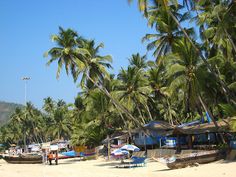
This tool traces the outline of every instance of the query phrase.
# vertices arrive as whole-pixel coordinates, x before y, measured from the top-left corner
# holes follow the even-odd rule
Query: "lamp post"
[[[24,97],[25,105],[26,107],[27,99],[27,82],[32,78],[28,77],[22,77],[21,79],[24,81],[25,85],[25,92]]]
[[[20,79],[24,81],[25,88],[24,86],[24,96],[25,108],[26,110],[27,102],[27,83],[30,79],[30,77],[23,77]],[[24,131],[24,138],[23,136],[24,146],[24,152],[28,152],[26,144],[26,135]],[[26,117],[26,112],[25,114],[25,119]]]

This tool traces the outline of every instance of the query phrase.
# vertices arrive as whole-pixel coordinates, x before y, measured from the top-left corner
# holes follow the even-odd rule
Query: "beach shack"
[[[165,134],[171,130],[173,130],[174,127],[169,124],[169,123],[162,121],[152,121],[147,124],[144,125],[144,128],[135,129],[133,132],[133,138],[135,145],[140,146],[138,147],[152,148],[161,147],[165,142]]]
[[[176,142],[175,142],[177,150],[178,149],[214,149],[221,141],[219,133],[223,134],[225,136],[223,136],[225,141],[228,142],[228,137],[230,134],[229,121],[228,119],[217,121],[218,128],[217,129],[213,122],[194,124],[195,125],[177,126],[172,130],[168,133],[168,137],[171,138],[175,138]]]
[[[110,142],[110,146],[113,148],[119,148],[123,146],[125,144],[129,143],[129,137],[130,139],[128,131],[117,131],[115,132],[108,137],[102,141],[102,144],[107,145],[108,141]]]

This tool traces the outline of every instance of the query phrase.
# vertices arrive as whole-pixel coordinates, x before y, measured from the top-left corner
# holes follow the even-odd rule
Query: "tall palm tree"
[[[158,5],[156,4],[155,6],[151,6],[149,11],[148,12],[148,23],[152,28],[154,25],[154,29],[158,32],[155,34],[146,34],[142,41],[151,40],[153,41],[147,45],[147,50],[151,50],[154,49],[154,53],[153,54],[156,58],[156,60],[161,56],[171,52],[172,47],[174,43],[180,39],[184,34],[181,30],[179,30],[178,26],[173,19],[165,9],[159,9]],[[188,12],[186,12],[182,14],[178,12],[182,9],[181,8],[180,6],[177,7],[173,5],[171,7],[170,5],[170,10],[178,19],[181,24],[183,22],[190,18],[190,16]],[[193,35],[193,28],[189,28],[184,30],[191,36]]]
[[[45,52],[44,56],[47,57],[49,54],[51,58],[48,62],[47,65],[50,65],[52,62],[57,60],[58,62],[58,67],[56,77],[59,78],[61,70],[62,67],[65,66],[66,73],[69,74],[69,70],[70,71],[74,79],[74,82],[77,78],[76,71],[76,63],[75,59],[78,53],[77,53],[76,49],[78,50],[77,46],[77,42],[78,34],[74,31],[71,29],[64,30],[62,27],[59,27],[59,35],[52,35],[51,38],[55,43],[56,41],[57,46],[53,48],[46,52]]]
[[[84,65],[84,66],[79,68],[79,70],[77,74],[82,74],[81,82],[80,82],[82,87],[84,86],[86,82],[95,82],[99,84],[104,80],[104,78],[109,76],[108,71],[107,73],[106,69],[112,68],[110,63],[112,62],[112,59],[110,55],[103,56],[99,55],[99,50],[104,47],[104,46],[103,42],[96,46],[95,42],[94,40],[80,39],[76,41],[78,41],[78,47],[83,49],[83,50],[87,51],[87,54],[81,55],[80,59],[83,61]]]
[[[155,1],[149,0],[140,0],[138,1],[140,10],[140,12],[141,10],[148,19],[148,11],[150,11],[153,4],[157,5],[158,9],[158,10],[162,9],[167,12],[172,18],[174,20],[178,27],[183,33],[186,38],[191,44],[191,45],[198,54],[199,55],[201,60],[205,63],[206,66],[214,76],[224,92],[224,96],[233,104],[236,105],[236,97],[230,90],[224,81],[219,76],[217,72],[217,70],[214,66],[210,65],[205,56],[201,50],[194,42],[192,38],[188,34],[184,27],[183,27],[178,19],[178,17],[172,12],[170,7],[173,5],[178,6],[178,1],[176,0],[153,0]],[[133,0],[127,0],[130,2]],[[200,0],[198,3],[202,3]]]
[[[167,82],[165,78],[166,70],[162,62],[166,62],[160,57],[158,62],[149,62],[149,67],[150,67],[147,73],[149,84],[151,88],[151,92],[148,100],[149,104],[148,105],[152,111],[152,114],[156,116],[158,119],[162,119],[169,121],[170,125],[174,125],[174,118],[177,118],[175,105],[173,103],[171,104],[170,94],[168,91],[167,86]]]
[[[169,62],[168,68],[167,75],[171,82],[170,83],[170,87],[169,85],[170,92],[175,93],[172,95],[176,95],[176,92],[183,90],[185,94],[185,99],[184,99],[187,110],[193,109],[199,107],[199,103],[203,107],[204,111],[209,113],[217,129],[219,127],[213,115],[205,103],[204,100],[201,95],[201,89],[200,85],[199,85],[202,73],[206,73],[204,74],[205,76],[207,71],[202,69],[201,64],[199,57],[196,52],[192,47],[190,43],[185,39],[183,39],[176,43],[174,49],[175,55],[169,58]],[[224,142],[223,137],[222,140]]]
[[[54,35],[53,39],[54,38],[60,40],[55,40],[56,45],[60,47],[59,52],[54,52],[59,47],[55,47],[49,50],[47,53],[52,58],[48,62],[48,64],[52,63],[53,61],[58,60],[58,71],[62,70],[61,69],[63,64],[64,64],[67,71],[71,68],[72,75],[75,81],[76,81],[79,75],[82,74],[81,82],[82,88],[86,80],[89,80],[91,82],[100,90],[110,98],[113,104],[114,104],[123,112],[128,115],[130,119],[138,124],[140,124],[127,109],[111,96],[109,92],[103,87],[102,83],[102,79],[107,76],[106,68],[110,66],[111,56],[102,56],[98,55],[98,49],[104,45],[99,44],[96,48],[93,40],[87,40],[77,36],[75,32],[71,32],[71,29],[65,30],[60,27],[59,35]],[[63,40],[68,41],[72,41],[64,44],[67,45],[61,45]],[[59,76],[60,72],[57,72],[57,76]],[[70,35],[64,35],[69,34]]]
[[[141,109],[144,108],[144,110],[148,110],[150,112],[148,107],[147,106],[147,101],[150,90],[149,86],[146,84],[148,83],[144,75],[143,71],[134,67],[129,66],[127,69],[128,70],[122,69],[118,75],[118,79],[122,81],[121,82],[116,92],[119,96],[120,101],[124,104],[127,109],[132,112],[136,110],[135,109],[139,112],[139,116],[140,116],[143,123],[145,124],[147,120],[144,119]],[[151,115],[144,115],[150,117],[150,119],[152,119]]]

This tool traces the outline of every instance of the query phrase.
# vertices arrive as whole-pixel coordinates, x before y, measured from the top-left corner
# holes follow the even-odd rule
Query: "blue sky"
[[[145,45],[141,43],[141,38],[147,33],[152,32],[147,26],[146,21],[139,12],[136,3],[129,5],[126,0],[101,0],[97,1],[77,0],[40,0],[36,1],[28,0],[23,0],[19,1],[13,0],[0,0],[0,59],[1,63],[0,67],[0,100],[9,102],[24,103],[24,83],[21,79],[22,76],[29,76],[31,79],[28,84],[28,99],[39,108],[43,105],[43,98],[50,96],[54,99],[63,99],[68,102],[73,102],[76,95],[79,89],[73,82],[71,78],[67,76],[63,71],[59,80],[56,79],[56,73],[57,65],[55,63],[49,67],[46,66],[47,59],[43,57],[44,52],[54,46],[50,39],[50,35],[57,34],[59,25],[65,28],[71,28],[75,30],[84,37],[94,39],[98,42],[103,42],[106,48],[101,51],[102,54],[110,54],[113,58],[113,73],[117,73],[121,67],[126,67],[128,63],[128,59],[131,54],[139,52],[142,54],[146,53]]]

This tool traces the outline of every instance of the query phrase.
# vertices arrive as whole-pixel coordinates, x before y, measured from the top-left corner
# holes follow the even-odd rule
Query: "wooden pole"
[[[107,137],[107,142],[108,140],[107,147],[108,151],[106,152],[108,152],[107,157],[108,155],[108,160],[110,160],[110,138],[108,134]]]
[[[188,141],[189,139],[188,143],[189,149],[193,149],[192,135],[188,135]]]

